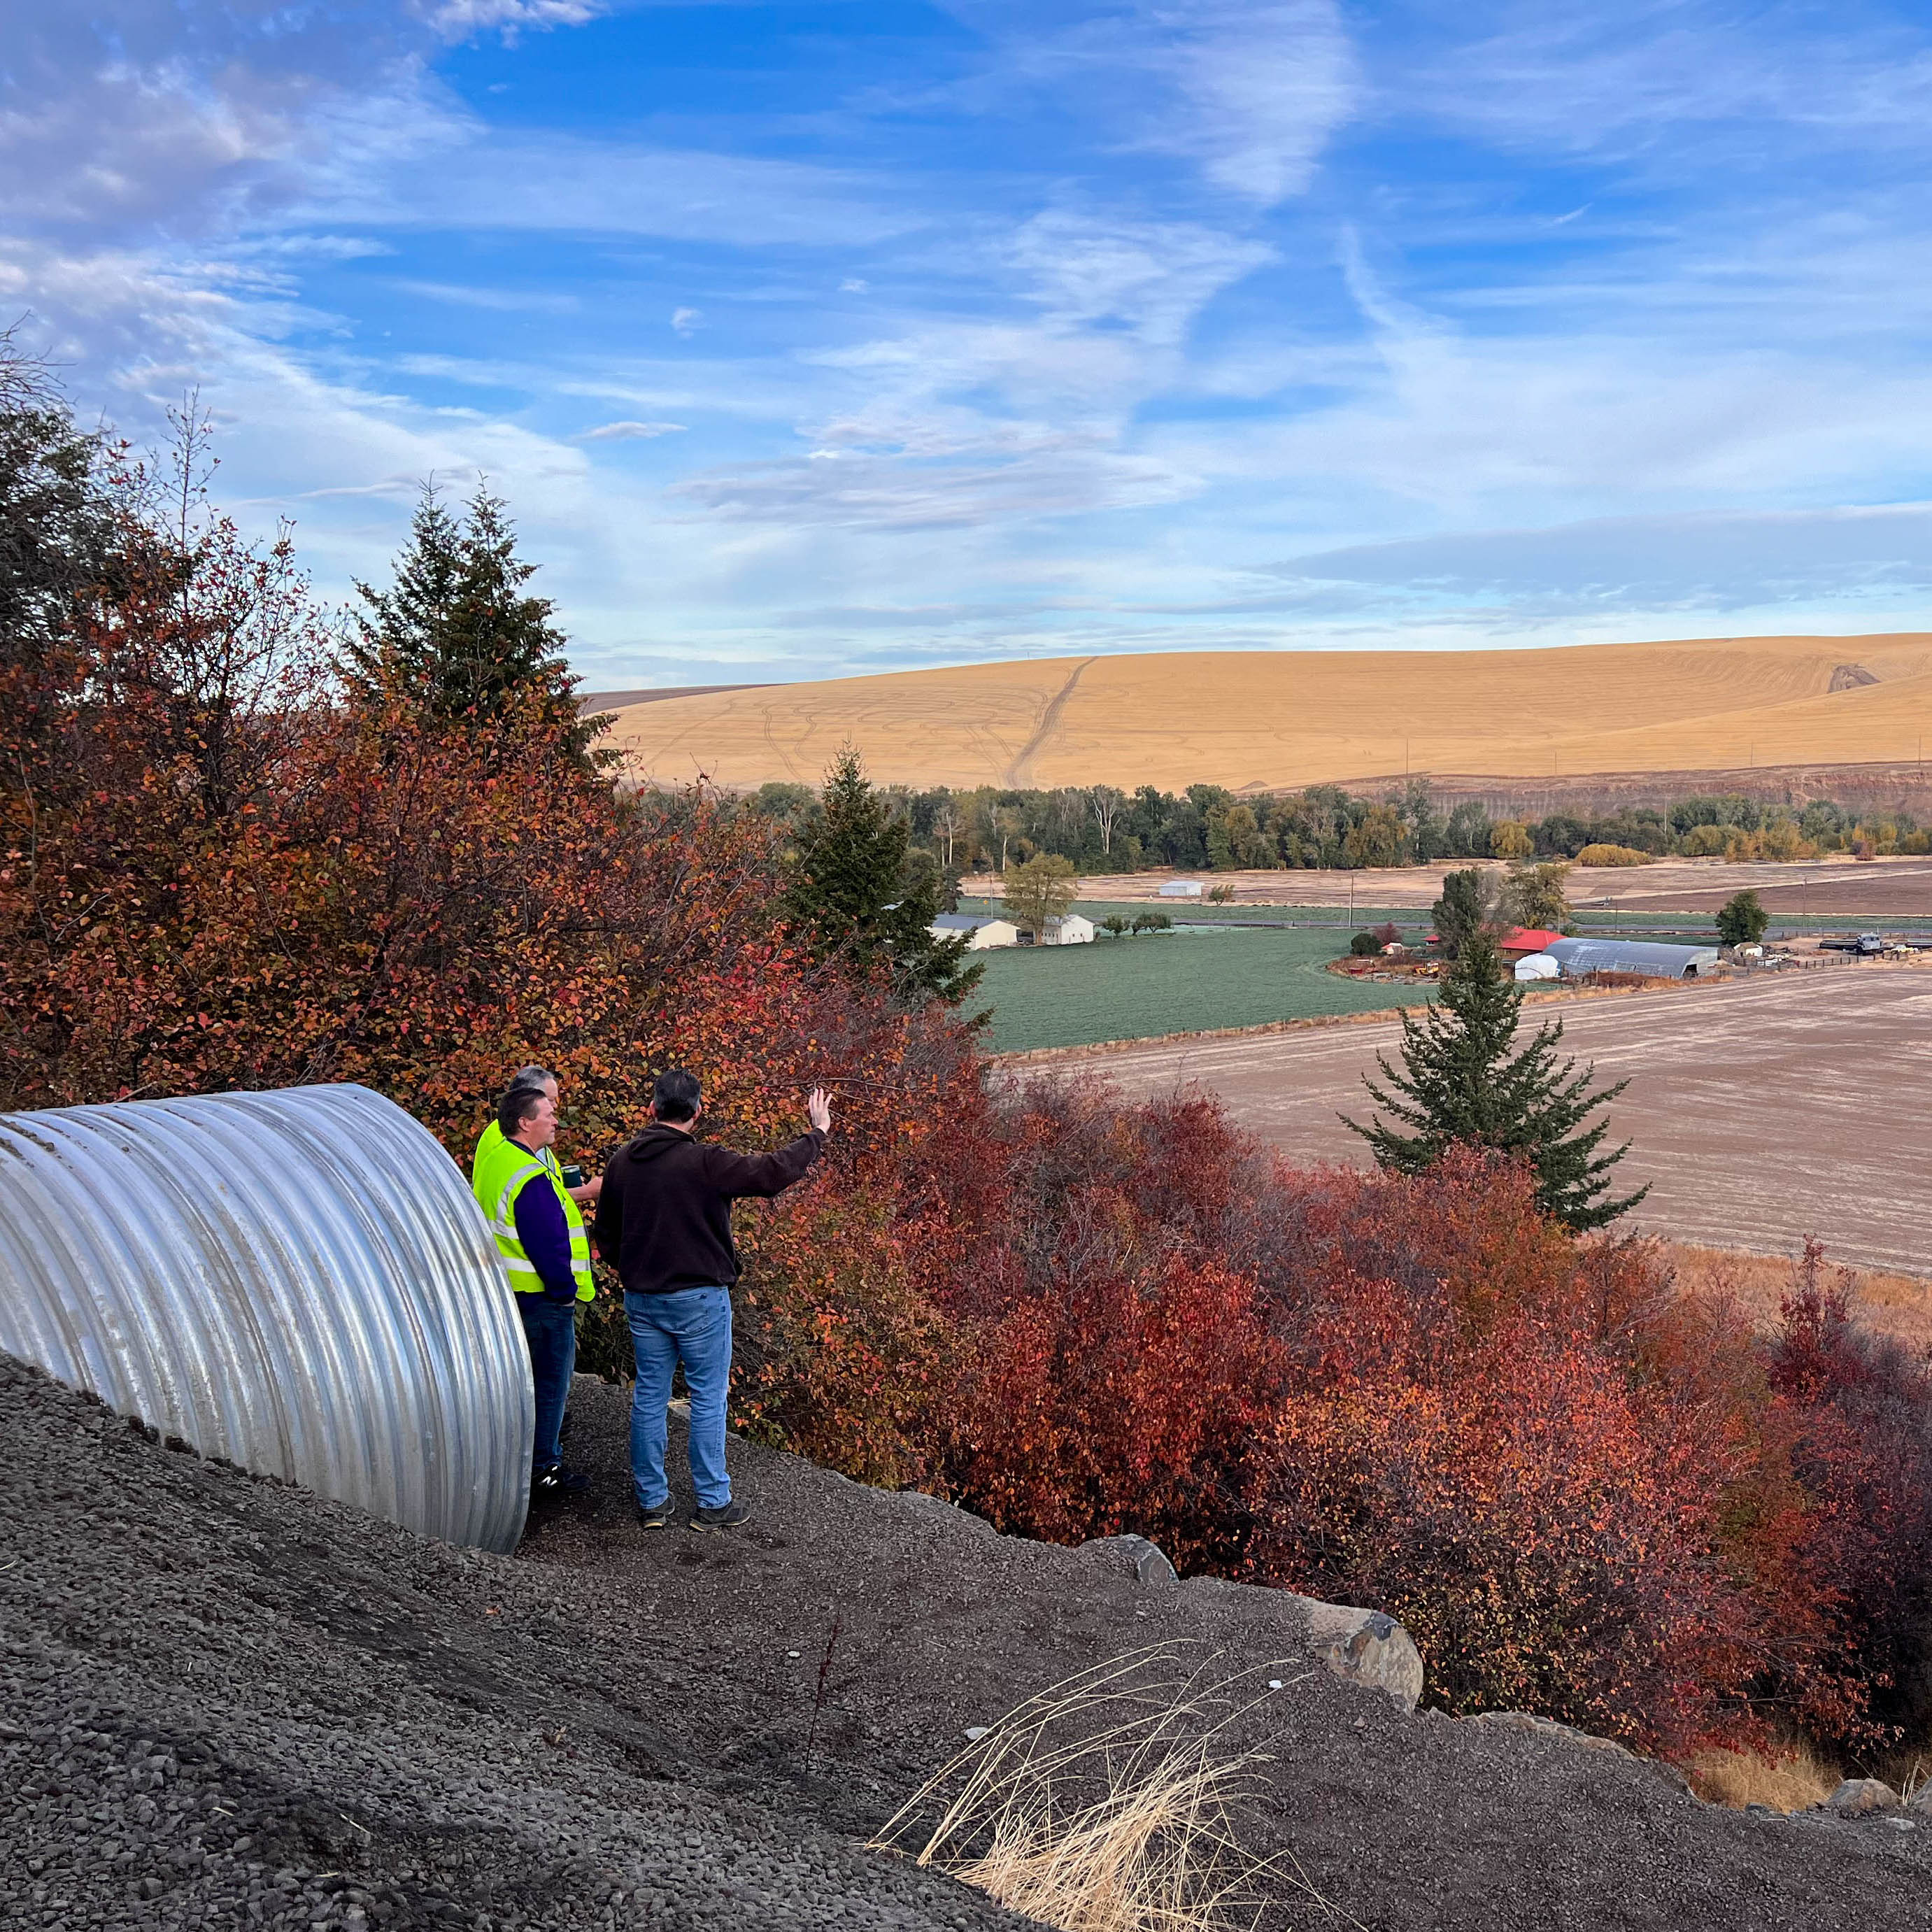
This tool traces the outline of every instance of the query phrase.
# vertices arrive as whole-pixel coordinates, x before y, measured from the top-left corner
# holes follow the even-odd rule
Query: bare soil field
[[[1602,906],[1634,915],[1713,911],[1740,890],[1752,890],[1778,916],[1876,918],[1932,915],[1932,859],[1898,856],[1859,863],[1847,856],[1798,864],[1726,863],[1720,860],[1663,860],[1642,867],[1573,869],[1568,888],[1574,906],[1592,913]],[[1237,906],[1355,907],[1360,910],[1429,908],[1440,895],[1444,874],[1474,862],[1454,860],[1426,866],[1336,872],[1314,870],[1231,872],[1199,875],[1204,884],[1231,887]],[[1083,878],[1077,887],[1081,900],[1159,902],[1178,916],[1193,915],[1196,902],[1160,900],[1160,886],[1177,875],[1166,870]],[[975,898],[998,896],[998,879],[976,875],[962,882],[962,895]],[[1500,873],[1496,862],[1480,862]]]
[[[1909,1275],[1932,1274],[1932,1204],[1928,1203],[1927,1149],[1932,1147],[1932,968],[1872,964],[1710,985],[1693,991],[1557,1003],[1528,1010],[1528,1018],[1562,1018],[1564,1050],[1594,1064],[1600,1080],[1631,1083],[1610,1112],[1613,1135],[1633,1143],[1620,1174],[1652,1190],[1632,1219],[1642,1228],[1680,1241],[1778,1256],[1796,1252],[1809,1234],[1821,1236],[1832,1259]],[[1361,1076],[1399,1043],[1400,1022],[1391,1022],[1100,1050],[1015,1067],[1014,1078],[1109,1082],[1129,1096],[1194,1083],[1220,1096],[1237,1120],[1298,1161],[1365,1162],[1364,1148],[1336,1117],[1368,1117]]]
[[[925,786],[1216,784],[1262,790],[1391,772],[1480,773],[1520,779],[1881,763],[1918,765],[1932,700],[1932,634],[1707,639],[1509,651],[1194,652],[1030,660],[686,695],[618,709],[609,740],[638,778],[746,787],[772,780],[815,783],[844,744],[857,746],[876,781]]]

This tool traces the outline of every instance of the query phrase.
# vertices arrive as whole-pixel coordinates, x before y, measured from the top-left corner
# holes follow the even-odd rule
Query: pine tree
[[[1344,1117],[1346,1124],[1368,1142],[1383,1168],[1413,1174],[1431,1167],[1452,1144],[1473,1143],[1528,1162],[1536,1175],[1538,1200],[1544,1210],[1577,1232],[1604,1226],[1638,1204],[1649,1190],[1608,1200],[1609,1173],[1629,1147],[1599,1154],[1608,1124],[1586,1124],[1590,1115],[1624,1091],[1627,1082],[1592,1093],[1592,1070],[1556,1059],[1563,1030],[1560,1020],[1541,1025],[1527,1046],[1516,1046],[1523,989],[1504,977],[1495,936],[1485,927],[1470,936],[1441,983],[1440,1001],[1419,1020],[1404,1012],[1401,1072],[1377,1055],[1385,1088],[1365,1075],[1367,1090],[1399,1126],[1377,1118],[1367,1127]]]
[[[956,1004],[978,982],[984,968],[966,962],[964,939],[938,939],[929,929],[939,910],[943,878],[927,854],[910,853],[908,821],[866,778],[858,753],[848,748],[834,761],[820,794],[820,816],[802,826],[797,836],[796,864],[785,898],[786,915],[821,958],[837,958],[862,974],[885,964],[902,998],[918,1001],[935,997]]]
[[[583,758],[600,721],[580,718],[573,693],[574,682],[561,654],[567,640],[551,622],[551,601],[522,591],[537,568],[516,556],[515,534],[502,501],[480,487],[460,518],[452,514],[433,485],[425,485],[412,521],[409,543],[396,560],[392,588],[385,592],[357,583],[368,611],[358,613],[342,667],[352,691],[368,704],[398,698],[412,708],[444,719],[491,722],[532,699],[544,721],[567,726],[572,750]]]

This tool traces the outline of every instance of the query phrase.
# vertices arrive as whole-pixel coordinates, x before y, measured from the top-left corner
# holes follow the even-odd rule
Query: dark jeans
[[[532,1456],[532,1468],[542,1468],[562,1462],[560,1432],[572,1377],[576,1351],[575,1302],[554,1301],[542,1293],[516,1294],[531,1361],[535,1396],[535,1431]]]

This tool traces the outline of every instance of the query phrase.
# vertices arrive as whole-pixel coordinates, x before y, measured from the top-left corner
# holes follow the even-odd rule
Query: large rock
[[[1844,1780],[1826,1802],[1826,1808],[1840,1814],[1856,1815],[1898,1810],[1902,1802],[1898,1792],[1882,1780],[1870,1778]]]
[[[1234,1594],[1246,1606],[1273,1618],[1298,1618],[1304,1622],[1307,1646],[1335,1675],[1352,1683],[1386,1693],[1406,1712],[1414,1712],[1423,1690],[1424,1670],[1420,1653],[1405,1628],[1382,1612],[1328,1603],[1283,1590],[1206,1577],[1190,1578],[1180,1586],[1182,1591],[1199,1596]]]
[[[1330,1670],[1346,1680],[1385,1692],[1407,1712],[1415,1710],[1424,1688],[1424,1667],[1419,1652],[1405,1628],[1383,1612],[1297,1596],[1295,1600],[1307,1613],[1312,1645]]]
[[[1414,1712],[1421,1694],[1424,1674],[1420,1653],[1405,1628],[1382,1612],[1327,1603],[1287,1591],[1204,1576],[1180,1580],[1172,1562],[1158,1546],[1142,1535],[1128,1534],[1096,1540],[1082,1546],[1126,1559],[1142,1585],[1159,1590],[1176,1588],[1189,1596],[1219,1599],[1256,1622],[1285,1627],[1284,1636],[1300,1622],[1305,1646],[1336,1676],[1355,1684],[1383,1691],[1407,1712]]]

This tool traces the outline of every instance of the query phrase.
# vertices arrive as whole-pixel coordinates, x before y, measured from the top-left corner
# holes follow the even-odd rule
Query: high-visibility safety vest
[[[564,1184],[560,1166],[550,1150],[533,1152],[498,1132],[487,1132],[477,1148],[472,1168],[472,1190],[490,1226],[514,1290],[520,1294],[542,1294],[545,1286],[518,1239],[514,1220],[514,1202],[524,1186],[541,1179],[554,1190],[563,1211],[569,1234],[572,1266],[579,1301],[591,1301],[595,1294],[588,1236],[580,1210]]]

